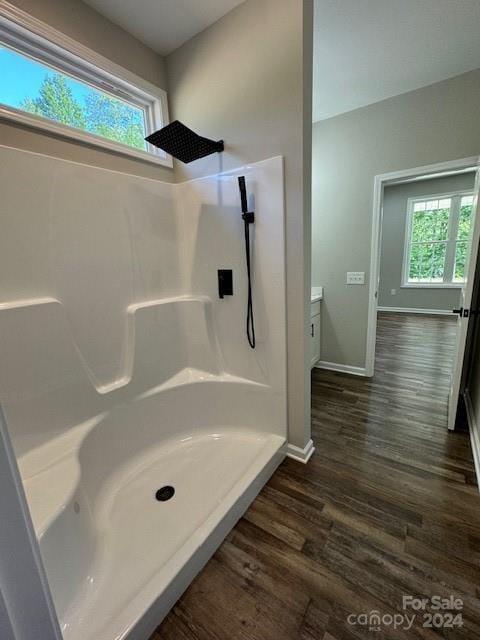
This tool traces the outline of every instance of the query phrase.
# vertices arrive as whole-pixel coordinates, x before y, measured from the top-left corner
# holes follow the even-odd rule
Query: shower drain
[[[171,486],[167,485],[162,487],[156,491],[155,496],[156,500],[159,501],[167,501],[171,499],[175,493],[175,490],[173,486]]]

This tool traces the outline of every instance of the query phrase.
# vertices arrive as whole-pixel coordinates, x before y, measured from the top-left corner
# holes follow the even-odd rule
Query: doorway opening
[[[467,360],[475,338],[476,307],[472,306],[478,273],[476,268],[480,231],[480,221],[476,213],[478,187],[478,156],[376,176],[374,184],[374,200],[372,228],[369,311],[368,316],[366,376],[373,376],[378,359],[378,340],[386,340],[410,342],[391,353],[412,350],[410,366],[422,367],[422,358],[428,354],[437,368],[436,377],[447,376],[448,412],[447,422],[449,429],[454,429],[467,414],[459,403],[468,385]]]

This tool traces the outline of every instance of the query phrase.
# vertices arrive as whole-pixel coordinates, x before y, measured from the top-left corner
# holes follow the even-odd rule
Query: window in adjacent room
[[[460,286],[465,281],[468,259],[474,197],[471,191],[424,198],[412,198],[408,202],[406,233],[402,286]]]

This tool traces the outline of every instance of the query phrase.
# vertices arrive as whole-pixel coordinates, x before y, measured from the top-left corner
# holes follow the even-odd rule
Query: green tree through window
[[[71,90],[68,86],[65,77],[57,73],[53,74],[47,74],[44,79],[39,91],[39,96],[33,99],[26,97],[20,105],[24,110],[70,126],[82,129],[86,129],[86,121],[82,107],[74,98]]]
[[[461,282],[465,280],[466,276],[466,272],[468,248],[468,242],[470,238],[472,218],[473,202],[473,196],[465,196],[461,199],[459,216],[457,238],[455,252],[454,281]]]
[[[409,281],[430,282],[442,282],[444,273],[450,210],[450,199],[439,200],[415,203],[412,221],[412,233],[409,276]]]
[[[107,138],[113,140],[141,149],[145,148],[143,120],[138,110],[134,110],[128,104],[99,92],[92,92],[85,97],[85,114],[89,128],[92,132]]]
[[[45,74],[37,98],[26,97],[21,104],[22,109],[31,113],[122,143],[135,148],[145,150],[144,114],[142,110],[116,98],[110,96],[93,88],[89,88],[83,99],[83,103],[76,99],[65,77],[60,73]]]
[[[413,284],[429,284],[460,283],[465,281],[468,250],[470,238],[473,206],[473,195],[454,194],[436,199],[426,200],[414,200],[410,212],[410,234],[408,240],[408,262],[406,274],[407,282]]]

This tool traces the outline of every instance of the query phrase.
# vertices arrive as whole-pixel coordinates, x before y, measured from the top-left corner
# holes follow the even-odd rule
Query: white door
[[[448,429],[454,430],[458,401],[460,392],[464,357],[468,325],[476,265],[480,239],[480,215],[477,215],[480,184],[479,170],[477,170],[475,188],[475,195],[472,214],[472,239],[468,267],[467,279],[461,291],[460,302],[460,312],[457,319],[457,332],[456,345],[449,398],[448,413]]]

